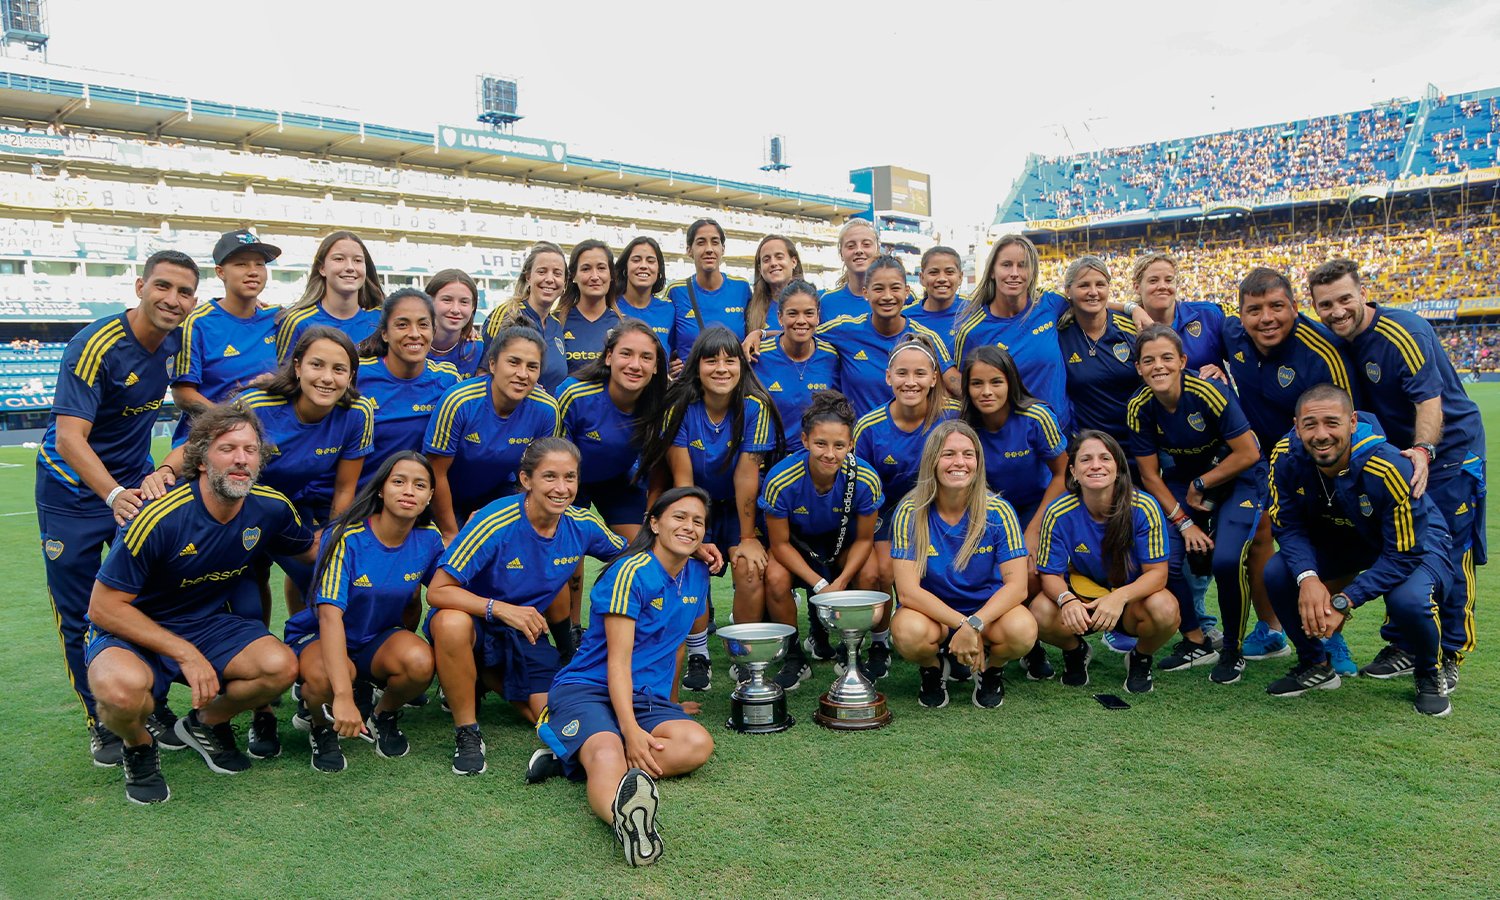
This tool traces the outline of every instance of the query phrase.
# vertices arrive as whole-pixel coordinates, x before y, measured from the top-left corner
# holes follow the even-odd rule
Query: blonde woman
[[[821,299],[824,322],[831,322],[842,316],[860,316],[869,310],[865,301],[865,278],[870,265],[883,254],[878,233],[871,221],[856,218],[848,221],[841,228],[838,235],[838,249],[844,268],[834,288],[824,293]]]

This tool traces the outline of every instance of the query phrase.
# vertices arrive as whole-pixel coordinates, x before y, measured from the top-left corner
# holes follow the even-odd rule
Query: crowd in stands
[[[1500,371],[1500,324],[1471,325],[1459,323],[1448,325],[1441,325],[1436,328],[1438,335],[1460,374],[1492,372]]]

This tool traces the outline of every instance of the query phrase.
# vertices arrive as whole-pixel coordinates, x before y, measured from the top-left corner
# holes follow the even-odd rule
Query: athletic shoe
[[[248,770],[252,764],[250,758],[239,750],[231,723],[226,722],[211,726],[200,722],[196,708],[186,716],[178,719],[175,728],[177,734],[190,747],[201,755],[210,770],[218,774],[232,775]]]
[[[428,692],[424,691],[406,702],[404,705],[407,708],[420,708],[424,707],[430,703],[430,696]]]
[[[711,688],[711,666],[709,657],[689,653],[687,658],[686,670],[681,683],[682,688],[696,692],[705,692]]]
[[[154,739],[159,749],[173,751],[185,749],[187,745],[175,734],[175,724],[178,718],[163,699],[157,702],[155,711],[146,719],[145,727]]]
[[[439,688],[438,694],[439,704],[442,711],[443,712],[451,715],[452,710],[444,692]]]
[[[335,773],[343,771],[346,766],[346,760],[341,748],[339,737],[332,727],[327,725],[313,725],[308,736],[311,749],[311,767],[316,771],[324,773]]]
[[[302,685],[299,680],[292,685],[291,692],[292,699],[300,704],[302,700]]]
[[[1371,662],[1359,670],[1359,675],[1385,680],[1413,674],[1415,667],[1415,659],[1412,654],[1392,644],[1389,644],[1380,650]]]
[[[867,652],[867,657],[862,666],[865,675],[873,681],[885,678],[889,674],[891,653],[889,645],[882,643],[872,643]]]
[[[356,679],[353,684],[353,697],[362,720],[367,719],[372,716],[378,699],[376,695],[377,689],[373,683],[362,679]],[[368,741],[374,740],[362,734],[361,736]]]
[[[1211,645],[1206,636],[1204,642],[1198,643],[1184,638],[1175,645],[1171,653],[1162,659],[1158,665],[1159,670],[1169,672],[1187,669],[1191,667],[1214,664],[1219,658],[1219,654]]]
[[[788,692],[796,690],[802,682],[810,678],[812,674],[810,665],[799,645],[794,652],[788,653],[778,671],[771,680],[775,684]]]
[[[1153,691],[1154,681],[1152,671],[1153,661],[1151,656],[1133,650],[1127,657],[1127,675],[1123,688],[1130,693],[1148,693]]]
[[[1441,674],[1435,673],[1428,675],[1417,675],[1415,679],[1417,691],[1414,706],[1415,710],[1421,714],[1436,717],[1444,717],[1450,714],[1452,709],[1446,685]]]
[[[1358,673],[1358,668],[1355,664],[1347,644],[1341,633],[1335,633],[1332,637],[1323,639],[1322,643],[1328,655],[1330,663],[1335,673],[1342,677],[1355,677]]]
[[[1080,638],[1078,647],[1071,650],[1063,650],[1063,657],[1064,670],[1061,681],[1064,685],[1072,687],[1083,687],[1089,684],[1088,666],[1093,656],[1091,645],[1087,640]]]
[[[824,661],[833,660],[836,656],[835,651],[829,640],[829,634],[814,609],[809,618],[809,632],[807,637],[803,639],[802,645],[806,654],[811,660]]]
[[[1203,628],[1204,637],[1206,642],[1216,651],[1222,650],[1224,643],[1224,635],[1222,631],[1213,625],[1208,625]]]
[[[1317,664],[1299,665],[1290,670],[1288,674],[1272,682],[1267,686],[1266,691],[1269,695],[1279,697],[1297,697],[1310,690],[1330,690],[1339,688],[1342,680],[1327,661]]]
[[[920,688],[917,697],[920,706],[930,709],[939,709],[945,707],[950,701],[945,679],[945,669],[944,660],[940,660],[939,666],[919,667]]]
[[[246,748],[250,756],[256,759],[266,759],[278,757],[283,752],[278,733],[278,723],[275,714],[268,710],[258,710],[254,712]]]
[[[627,863],[634,867],[649,865],[658,861],[662,854],[663,846],[655,824],[659,795],[654,780],[643,770],[631,767],[622,778],[612,806],[614,830],[623,850]]]
[[[366,732],[371,735],[371,740],[379,756],[390,759],[405,757],[409,751],[409,741],[399,727],[401,712],[397,711],[377,713],[365,720]]]
[[[945,680],[952,682],[968,682],[973,676],[971,667],[959,661],[944,649],[940,655],[945,664]]]
[[[1236,683],[1240,680],[1246,666],[1245,658],[1238,652],[1231,649],[1226,649],[1220,653],[1218,661],[1210,672],[1210,680],[1217,684],[1227,685]]]
[[[1453,654],[1444,654],[1441,664],[1441,670],[1447,690],[1450,695],[1456,690],[1459,680],[1459,660]]]
[[[111,768],[121,765],[123,756],[124,747],[122,739],[116,735],[102,724],[96,724],[90,728],[90,748],[93,764],[98,767]]]
[[[311,720],[309,711],[304,702],[299,698],[297,702],[297,708],[292,719],[292,724],[295,729],[306,733],[310,733],[313,726]]]
[[[455,727],[455,750],[453,755],[452,772],[458,775],[478,775],[484,773],[487,767],[485,756],[486,748],[478,724]]]
[[[525,778],[527,784],[539,784],[551,778],[563,775],[563,769],[561,761],[551,749],[541,748],[533,752],[528,763]]]
[[[1116,629],[1103,633],[1102,640],[1106,648],[1114,652],[1124,655],[1135,649],[1137,639]]]
[[[972,701],[974,706],[981,709],[994,709],[1000,707],[1004,701],[1004,693],[1003,668],[999,666],[991,666],[981,672],[975,680],[975,684],[972,696]]]
[[[1055,676],[1055,670],[1049,660],[1043,644],[1039,641],[1023,658],[1022,663],[1028,680],[1037,681],[1049,680]]]
[[[1285,656],[1291,653],[1291,649],[1283,631],[1272,629],[1265,621],[1259,621],[1250,634],[1244,639],[1242,649],[1244,660],[1260,660]]]
[[[159,752],[155,742],[135,747],[125,747],[122,752],[126,798],[129,802],[140,805],[146,805],[166,802],[171,796],[169,788],[161,772]]]

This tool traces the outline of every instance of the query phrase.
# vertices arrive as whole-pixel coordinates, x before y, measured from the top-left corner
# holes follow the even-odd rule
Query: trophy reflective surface
[[[820,699],[818,712],[814,716],[816,723],[834,730],[869,730],[887,726],[892,719],[885,697],[860,670],[857,664],[859,650],[880,609],[891,598],[885,593],[869,591],[839,591],[813,596],[810,600],[826,629],[841,634],[847,655],[840,676]]]
[[[783,731],[795,724],[795,719],[787,713],[785,692],[778,684],[766,682],[764,676],[768,666],[783,659],[789,647],[788,639],[797,631],[793,626],[773,623],[749,623],[724,626],[717,629],[718,636],[723,639],[732,662],[749,673],[749,679],[737,685],[731,696],[731,715],[725,726],[742,733],[759,734]]]

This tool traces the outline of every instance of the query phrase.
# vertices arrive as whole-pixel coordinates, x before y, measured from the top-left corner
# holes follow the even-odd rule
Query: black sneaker
[[[631,767],[622,778],[612,806],[614,830],[623,850],[627,863],[634,867],[649,865],[658,861],[662,854],[663,846],[655,824],[659,795],[654,780],[643,770]]]
[[[945,650],[940,653],[945,669],[945,680],[949,682],[966,682],[972,679],[973,675],[971,667],[961,662]]]
[[[126,798],[129,802],[140,805],[146,805],[166,802],[171,796],[170,790],[161,772],[159,750],[154,742],[136,747],[123,747],[122,754]]]
[[[1441,661],[1441,670],[1449,695],[1456,691],[1459,681],[1459,661],[1457,657],[1446,653]]]
[[[1205,637],[1205,642],[1197,643],[1185,638],[1175,645],[1172,651],[1156,665],[1162,671],[1173,671],[1184,670],[1192,667],[1214,664],[1219,658],[1219,653]]]
[[[836,653],[829,639],[829,635],[815,609],[809,613],[809,625],[808,636],[803,639],[802,645],[806,654],[811,660],[824,661],[835,659]]]
[[[193,710],[186,716],[179,719],[175,726],[176,733],[191,748],[195,750],[202,756],[210,770],[218,774],[232,775],[248,770],[251,766],[251,760],[237,746],[232,726],[229,722],[209,726],[199,720],[197,710]]]
[[[992,709],[1000,707],[1004,701],[1004,692],[1003,669],[999,666],[991,666],[981,672],[975,680],[972,701],[975,706],[981,709]]]
[[[1394,645],[1389,644],[1380,650],[1371,662],[1359,670],[1360,675],[1384,680],[1411,675],[1415,669],[1415,659],[1412,654]]]
[[[1447,717],[1452,711],[1451,702],[1445,682],[1440,672],[1429,675],[1417,675],[1415,679],[1417,691],[1414,706],[1415,710],[1424,715],[1436,717]]]
[[[801,683],[811,677],[812,671],[809,663],[800,646],[794,645],[794,651],[789,652],[783,661],[780,668],[771,681],[787,692],[795,691]]]
[[[311,751],[311,766],[316,771],[324,773],[335,773],[343,771],[346,766],[346,760],[341,748],[339,737],[331,726],[314,724],[311,728],[309,735]]]
[[[1039,641],[1023,658],[1023,664],[1028,680],[1037,681],[1049,680],[1055,676],[1055,670],[1049,660],[1043,644]]]
[[[478,775],[484,773],[487,767],[485,756],[486,748],[478,724],[455,727],[455,750],[453,755],[452,772],[458,775]]]
[[[889,674],[891,653],[889,645],[884,643],[872,643],[867,652],[867,657],[863,664],[863,670],[866,676],[873,681],[884,678]]]
[[[1221,651],[1217,662],[1210,673],[1210,680],[1216,684],[1229,685],[1239,681],[1245,669],[1246,664],[1241,652],[1229,649]]]
[[[946,683],[945,660],[939,659],[939,666],[919,667],[920,686],[917,700],[922,707],[930,709],[941,709],[949,703],[949,695]]]
[[[563,775],[563,768],[560,760],[551,749],[541,748],[533,752],[528,763],[525,778],[526,784],[539,784],[551,778]]]
[[[1328,690],[1337,689],[1341,684],[1340,676],[1334,671],[1330,663],[1326,661],[1319,664],[1304,665],[1300,663],[1284,676],[1272,682],[1267,686],[1266,691],[1269,695],[1277,697],[1297,697],[1310,690]]]
[[[155,711],[148,717],[145,726],[154,739],[159,750],[175,751],[185,749],[187,745],[175,733],[175,724],[178,718],[165,701],[161,700],[157,703]]]
[[[378,755],[384,758],[392,759],[404,757],[410,751],[409,741],[399,727],[401,712],[398,710],[374,714],[365,720],[365,726]]]
[[[282,751],[282,746],[279,738],[277,717],[271,710],[256,710],[253,715],[247,745],[247,751],[254,759],[267,759],[279,757]]]
[[[1154,684],[1152,671],[1153,665],[1152,656],[1133,650],[1127,656],[1127,676],[1123,686],[1127,692],[1139,694],[1152,692]]]
[[[1072,687],[1082,687],[1087,686],[1089,682],[1088,667],[1093,655],[1091,646],[1087,640],[1080,638],[1078,647],[1063,651],[1063,662],[1064,670],[1061,681],[1064,685]]]
[[[689,653],[686,662],[686,671],[683,677],[681,685],[684,689],[696,692],[705,692],[711,688],[711,665],[708,657]]]
[[[121,739],[102,724],[96,724],[90,728],[90,748],[93,764],[98,767],[112,768],[122,764],[124,745]]]

